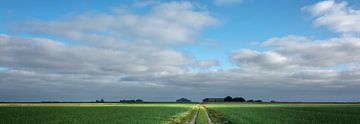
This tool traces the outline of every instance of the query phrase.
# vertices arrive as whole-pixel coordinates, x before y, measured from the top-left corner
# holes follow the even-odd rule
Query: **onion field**
[[[0,123],[3,124],[163,124],[170,123],[186,123],[187,120],[191,119],[193,113],[191,112],[192,108],[195,104],[105,104],[89,104],[85,103],[73,104],[65,104],[61,103],[59,104],[5,104],[0,105]]]
[[[112,103],[32,103],[28,104],[22,103],[0,103],[0,124],[188,124],[195,121],[196,124],[209,124],[207,114],[209,114],[212,124],[360,124],[360,104],[309,104],[255,103],[224,103],[190,104],[168,103],[142,103],[134,104]]]
[[[360,104],[233,104],[206,104],[207,108],[214,123],[243,124],[360,124]]]

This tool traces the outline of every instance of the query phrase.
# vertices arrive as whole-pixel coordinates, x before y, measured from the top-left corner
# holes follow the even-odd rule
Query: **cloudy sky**
[[[72,101],[89,101],[102,98],[106,100],[134,99],[139,98],[152,101],[172,101],[181,97],[185,97],[198,101],[205,97],[242,96],[246,98],[283,101],[360,101],[360,2],[356,0],[330,0],[326,1],[310,0],[278,0],[274,1],[266,0],[181,0],[173,1],[151,0],[120,1],[116,0],[103,1],[97,0],[36,0],[32,1],[16,0],[0,0],[0,101],[36,101],[49,100]]]

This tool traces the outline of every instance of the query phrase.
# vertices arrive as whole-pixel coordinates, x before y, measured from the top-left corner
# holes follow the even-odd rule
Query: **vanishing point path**
[[[197,110],[189,124],[213,124],[209,116],[209,115],[206,110],[204,106],[202,105],[198,105]]]

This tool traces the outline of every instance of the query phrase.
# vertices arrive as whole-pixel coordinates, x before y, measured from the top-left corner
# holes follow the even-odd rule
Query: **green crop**
[[[181,113],[186,113],[192,109],[193,104],[87,104],[80,103],[78,104],[18,104],[0,105],[0,123],[3,124],[159,124],[167,122],[171,118],[176,119],[178,115],[185,115]],[[179,118],[184,119],[183,116]]]
[[[207,120],[206,112],[203,106],[202,105],[198,107],[198,113],[197,117],[196,124],[207,124],[208,123]]]
[[[181,124],[186,123],[193,118],[197,110],[198,114],[196,121],[197,124],[207,124],[206,109],[209,113],[213,123],[250,124],[360,124],[360,104],[240,104],[236,103],[224,104],[206,104],[205,106],[193,104],[176,104],[172,103],[160,104],[130,104],[108,103],[69,103],[33,104],[6,104],[0,104],[0,124]]]
[[[212,115],[213,120],[222,121],[219,123],[224,123],[224,122],[236,124],[300,124],[360,124],[360,104],[208,104],[207,106]]]

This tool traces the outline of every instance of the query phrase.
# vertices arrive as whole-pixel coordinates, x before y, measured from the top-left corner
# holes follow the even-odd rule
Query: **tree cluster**
[[[125,103],[141,103],[144,101],[141,99],[135,99],[137,100],[133,99],[129,99],[131,100],[125,99],[119,101],[117,102]],[[104,99],[101,99],[99,100],[94,101],[97,103],[105,103]],[[111,102],[115,102],[117,101],[109,101]]]
[[[94,102],[99,103],[104,103],[105,102],[104,99],[99,99],[101,100],[97,100]]]
[[[260,100],[252,100],[254,99],[246,100],[245,98],[241,97],[236,97],[232,98],[231,96],[228,96],[224,98],[224,102],[255,102],[260,103],[264,101]]]
[[[60,103],[60,101],[41,101],[41,103]]]
[[[261,103],[263,101],[261,100],[257,100],[249,99],[251,100],[247,100],[247,102],[254,102]]]
[[[246,102],[245,98],[241,97],[236,97],[232,98],[231,96],[228,96],[224,98],[224,102]]]
[[[129,100],[127,100],[123,99],[125,100],[120,100],[120,102],[125,103],[142,103],[144,101],[142,99],[138,99],[134,100],[135,99]]]

